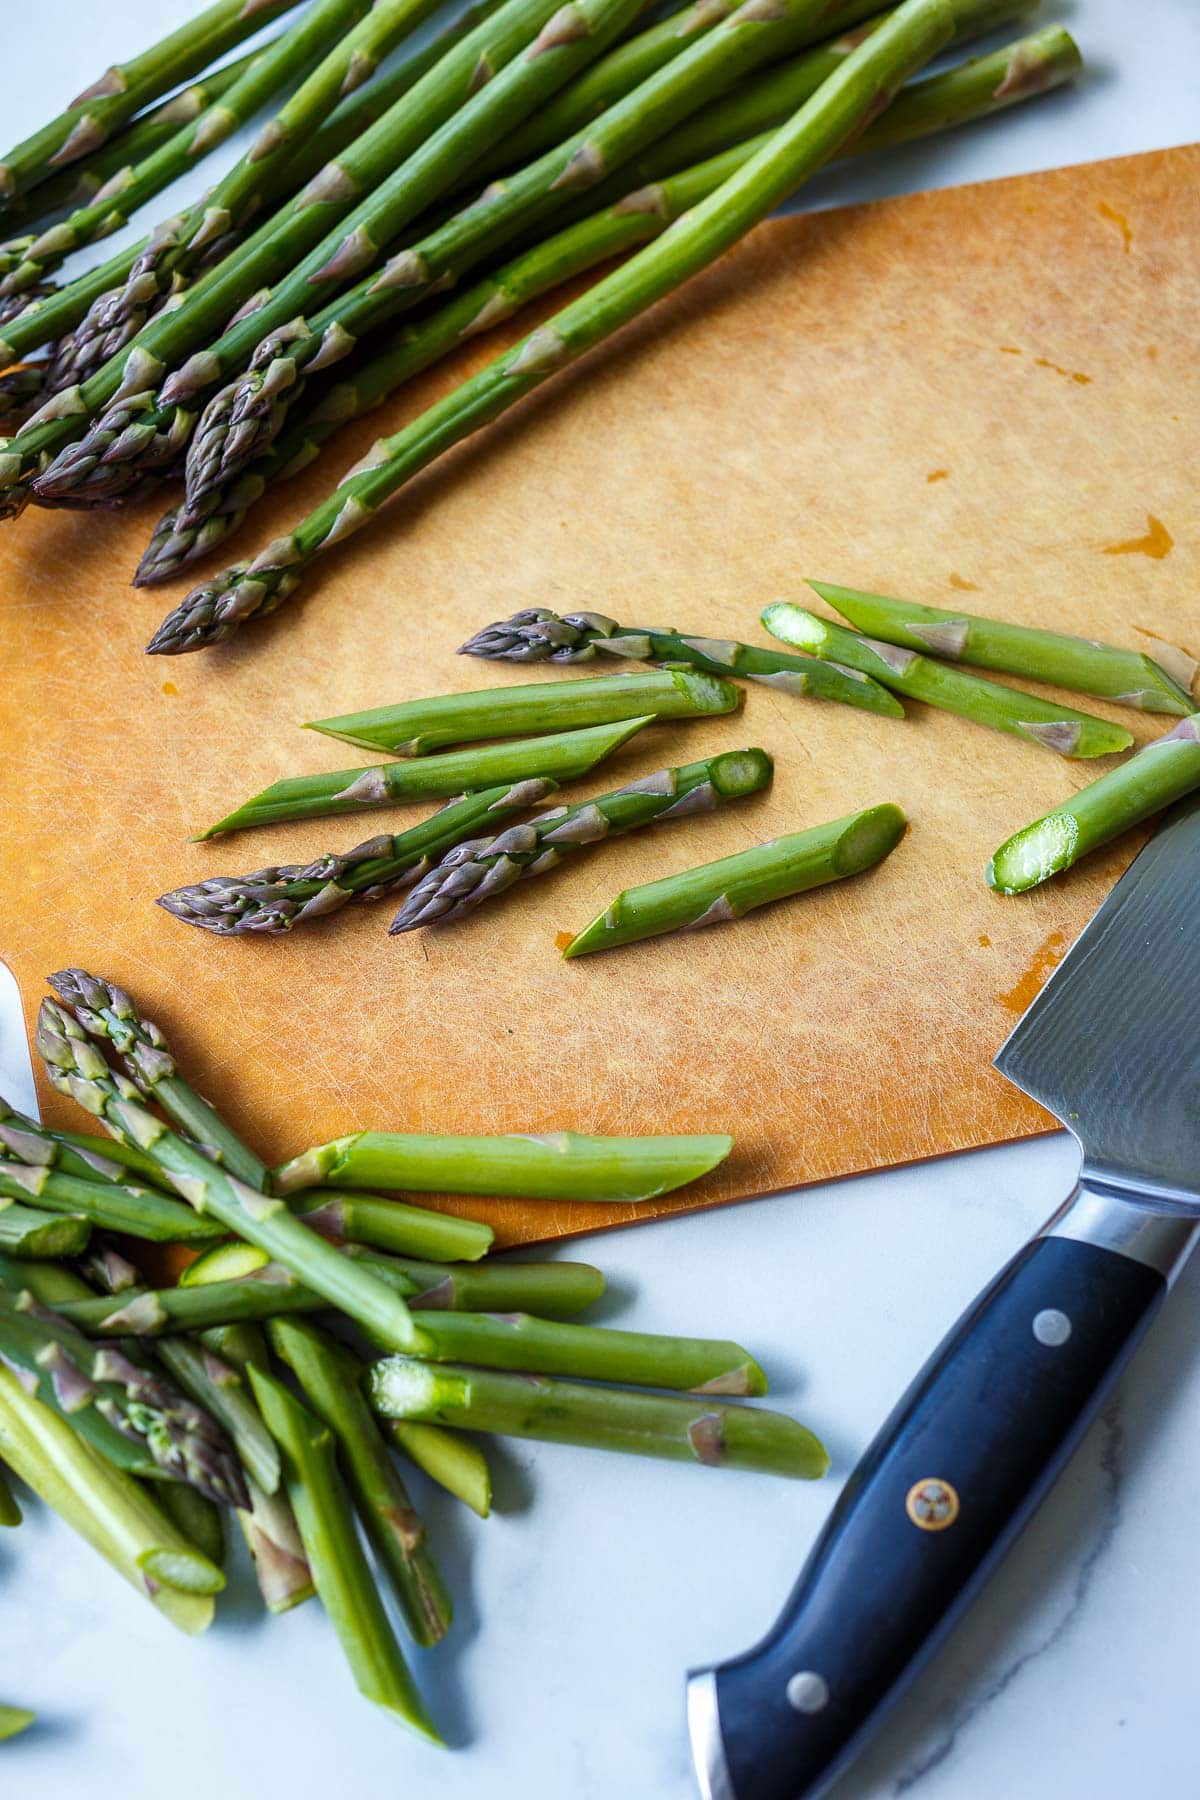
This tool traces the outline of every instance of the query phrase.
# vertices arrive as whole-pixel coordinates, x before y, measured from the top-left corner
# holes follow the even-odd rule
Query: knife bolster
[[[1063,1238],[1090,1244],[1117,1253],[1154,1271],[1171,1287],[1200,1236],[1200,1219],[1167,1214],[1151,1208],[1135,1194],[1089,1177],[1086,1169],[1072,1194],[1037,1235],[1042,1238]]]

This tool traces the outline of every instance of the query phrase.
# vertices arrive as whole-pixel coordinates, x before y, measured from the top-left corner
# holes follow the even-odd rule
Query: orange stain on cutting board
[[[561,952],[566,950],[574,940],[575,934],[570,931],[560,931],[555,934],[555,944],[557,949]]]
[[[978,585],[968,580],[955,572],[951,572],[948,577],[949,585],[960,591],[969,592],[975,592],[980,591]]]
[[[1131,253],[1132,231],[1127,218],[1120,212],[1101,199],[1098,203],[1098,211],[1101,217],[1112,223],[1116,224],[1122,236],[1124,251],[1127,255]]]
[[[931,484],[941,480],[947,479],[949,475],[949,471],[943,468],[938,468],[929,473],[926,478],[927,482]]]
[[[1036,366],[1050,369],[1080,385],[1087,385],[1091,383],[1092,377],[1082,372],[1070,370],[1045,357],[1036,357],[1035,362]]]
[[[1107,555],[1128,554],[1143,554],[1160,561],[1167,556],[1174,546],[1174,540],[1162,521],[1151,515],[1147,515],[1148,531],[1141,537],[1123,541],[1106,546],[1103,553]]]
[[[1006,1009],[1016,1014],[1023,1014],[1040,991],[1048,975],[1061,960],[1065,952],[1065,937],[1062,931],[1052,931],[1036,951],[1028,967],[1011,990],[995,996]]]

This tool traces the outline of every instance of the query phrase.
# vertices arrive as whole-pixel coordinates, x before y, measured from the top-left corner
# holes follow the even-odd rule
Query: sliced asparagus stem
[[[91,1235],[91,1221],[80,1214],[48,1211],[22,1204],[10,1198],[0,1198],[0,1251],[10,1256],[35,1258],[81,1255],[86,1248]]]
[[[1073,865],[1076,861],[1200,787],[1200,716],[1199,712],[1181,720],[1170,732],[1140,749],[1136,755],[1061,803],[1045,816],[1013,835],[996,851],[987,868],[986,881],[997,892],[1008,895],[1025,892]]]
[[[231,1281],[202,1286],[155,1289],[140,1287],[114,1297],[96,1296],[66,1302],[55,1308],[65,1320],[90,1335],[106,1338],[130,1337],[156,1338],[167,1331],[200,1331],[215,1327],[268,1318],[294,1311],[321,1310],[327,1303],[276,1264],[264,1263],[261,1270]]]
[[[456,920],[525,878],[544,875],[580,850],[642,826],[695,816],[762,790],[772,778],[773,760],[759,749],[730,752],[676,768],[666,768],[616,791],[537,816],[528,823],[512,826],[498,836],[468,841],[449,852],[410,892],[389,928],[391,935]]]
[[[28,1165],[0,1157],[0,1197],[33,1199],[49,1211],[79,1215],[97,1227],[158,1242],[203,1243],[222,1236],[222,1227],[215,1221],[200,1218],[187,1206],[154,1190],[66,1175],[54,1167]],[[5,1227],[0,1213],[0,1236]],[[72,1254],[63,1250],[44,1254]]]
[[[490,1517],[492,1498],[490,1470],[482,1450],[462,1434],[445,1430],[440,1426],[385,1418],[381,1424],[400,1450],[430,1478],[471,1508],[480,1518]]]
[[[205,1155],[161,1123],[141,1105],[136,1087],[122,1077],[113,1077],[98,1050],[72,1015],[48,1000],[40,1011],[37,1040],[51,1084],[100,1118],[114,1133],[133,1140],[156,1160],[172,1184],[196,1210],[212,1212],[230,1231],[259,1246],[377,1338],[384,1336],[405,1349],[413,1342],[413,1324],[402,1299],[370,1272],[344,1257],[292,1215],[284,1203],[267,1197],[216,1167]]]
[[[1197,667],[1195,660],[1177,651],[1179,680],[1149,656],[1083,638],[853,590],[812,579],[807,583],[821,598],[845,616],[856,629],[884,642],[954,661],[1042,681],[1142,709],[1186,716],[1193,711],[1189,688]]]
[[[764,1409],[574,1383],[537,1376],[506,1374],[453,1365],[432,1366],[403,1357],[391,1357],[372,1366],[369,1388],[370,1403],[384,1415],[512,1436],[692,1462],[704,1467],[740,1468],[802,1479],[820,1478],[828,1469],[828,1457],[819,1440],[793,1418]]]
[[[583,776],[655,719],[649,714],[598,726],[381,765],[293,777],[276,782],[200,834],[198,840],[209,839],[223,833],[290,820],[349,814],[425,799],[454,796],[503,784],[548,778],[561,781]]]
[[[887,803],[796,834],[787,835],[726,858],[641,887],[625,890],[564,949],[564,957],[572,958],[670,932],[691,930],[737,919],[754,908],[867,870],[889,854],[903,835],[907,824],[901,809]]]
[[[476,1261],[490,1250],[495,1232],[485,1223],[426,1208],[415,1207],[393,1199],[321,1188],[294,1195],[290,1203],[294,1211],[315,1229],[331,1237],[437,1263]]]
[[[355,1531],[336,1468],[332,1434],[291,1393],[265,1371],[252,1367],[249,1374],[260,1409],[283,1451],[287,1488],[319,1597],[329,1615],[361,1693],[433,1743],[441,1742],[415,1687],[385,1613]]]
[[[224,1568],[227,1550],[223,1511],[191,1486],[175,1483],[160,1483],[156,1490],[155,1497],[163,1510],[187,1540],[218,1568]]]
[[[367,749],[416,758],[457,744],[536,733],[554,733],[650,716],[661,720],[730,713],[741,705],[741,693],[731,682],[685,670],[665,670],[451,694],[307,723],[304,727]]]
[[[213,1108],[180,1076],[161,1029],[151,1020],[139,1018],[130,995],[116,985],[76,968],[61,970],[47,978],[52,988],[92,1038],[111,1045],[122,1061],[126,1074],[142,1095],[154,1099],[183,1133],[240,1181],[258,1189],[266,1186],[266,1167],[225,1124]]]
[[[807,652],[861,669],[904,695],[1030,741],[1070,758],[1085,758],[1108,754],[1128,748],[1133,740],[1128,730],[1101,719],[966,673],[915,652],[861,636],[787,601],[766,606],[761,622],[772,635]]]
[[[754,226],[854,134],[894,90],[953,36],[954,12],[945,0],[906,0],[896,13],[851,53],[811,99],[737,171],[624,264],[372,451],[335,491],[294,528],[268,545],[248,566],[237,565],[190,595],[159,629],[149,648],[156,654],[175,654],[221,640],[253,617],[277,610],[297,589],[309,567],[329,547],[369,523],[381,505],[447,449],[479,430],[714,260]],[[20,481],[39,440],[10,445],[11,484]]]
[[[727,1136],[686,1136],[600,1137],[568,1132],[490,1136],[438,1136],[367,1131],[310,1148],[275,1170],[274,1190],[282,1195],[326,1182],[346,1188],[377,1188],[580,1201],[636,1202],[654,1198],[704,1176],[729,1155],[733,1140]]]
[[[154,1503],[146,1489],[133,1478],[115,1469],[60,1417],[24,1390],[15,1373],[0,1365],[0,1454],[15,1474],[177,1627],[193,1635],[207,1628],[213,1616],[212,1596],[225,1585],[222,1571],[194,1547]]]
[[[249,1393],[241,1373],[208,1348],[181,1337],[160,1337],[155,1347],[157,1355],[185,1391],[225,1428],[246,1472],[267,1496],[276,1492],[281,1482],[281,1462],[275,1443]]]
[[[148,103],[200,72],[246,38],[295,5],[296,0],[218,0],[216,4],[131,60],[111,67],[60,114],[0,158],[0,201],[21,195],[48,178],[58,168],[91,154]]]
[[[313,1324],[278,1320],[269,1329],[271,1346],[294,1373],[309,1406],[336,1437],[342,1466],[361,1520],[379,1561],[388,1572],[414,1642],[427,1647],[440,1641],[449,1630],[453,1611],[449,1592],[429,1546],[425,1526],[411,1501],[360,1388],[361,1366],[346,1349]]]
[[[460,653],[492,660],[573,664],[593,659],[599,653],[637,661],[689,665],[706,673],[754,680],[784,692],[833,700],[896,717],[904,717],[902,704],[879,682],[814,658],[795,656],[733,641],[621,625],[603,615],[583,612],[561,616],[543,608],[531,608],[481,630],[460,647]]]
[[[0,1527],[9,1528],[18,1526],[22,1521],[22,1513],[2,1467],[0,1467]],[[173,1484],[164,1484],[164,1488],[168,1486]]]
[[[425,1311],[420,1316],[421,1360],[465,1363],[481,1367],[710,1394],[745,1396],[766,1394],[768,1384],[761,1368],[743,1347],[728,1341],[682,1338],[552,1322],[519,1313],[510,1314]]]
[[[219,876],[163,895],[157,903],[179,920],[223,936],[281,935],[302,924],[327,917],[349,904],[370,902],[413,884],[447,848],[535,804],[555,789],[553,780],[539,779],[485,789],[452,802],[415,827],[397,835],[383,834],[344,853],[326,855],[307,865],[277,865],[240,878]]]
[[[36,1723],[36,1714],[29,1710],[5,1704],[0,1704],[0,1741],[6,1741],[19,1735]]]

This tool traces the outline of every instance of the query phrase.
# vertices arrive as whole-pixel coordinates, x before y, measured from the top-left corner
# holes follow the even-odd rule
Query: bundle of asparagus
[[[433,8],[430,0],[315,0],[260,53],[193,86],[189,98],[138,115],[172,83],[195,76],[250,29],[289,9],[278,0],[228,0],[118,73],[3,161],[3,197],[25,234],[0,247],[1,393],[22,424],[0,447],[0,512],[12,517],[26,504],[106,504],[141,492],[185,461],[185,496],[157,528],[137,579],[164,580],[222,539],[272,480],[308,458],[349,417],[380,402],[410,375],[537,294],[624,251],[634,255],[527,339],[381,447],[287,536],[187,598],[153,637],[158,655],[201,648],[279,607],[315,558],[368,520],[417,470],[706,265],[834,153],[874,149],[969,120],[1070,80],[1080,63],[1069,36],[1053,29],[906,88],[905,83],[939,49],[1027,16],[1036,0],[913,0],[872,16],[869,0],[750,0],[730,11],[700,2],[639,31],[635,0],[485,0],[399,69],[374,76],[377,63]],[[57,291],[45,284],[64,256],[120,224],[269,100],[277,110],[199,204],[156,220],[138,243]],[[808,691],[887,709],[877,686],[830,667],[804,670]],[[382,344],[379,336],[400,314],[469,276],[471,281]],[[87,177],[67,192],[58,170],[77,159]],[[331,384],[324,370],[354,353],[350,378]]]
[[[368,1190],[448,1191],[635,1202],[701,1178],[730,1152],[728,1137],[593,1138],[573,1135],[443,1138],[365,1132],[306,1150],[272,1172],[182,1076],[160,1029],[119,987],[79,969],[54,974],[36,1040],[52,1084],[103,1122],[112,1142],[48,1127],[4,1107],[0,1121],[5,1167],[66,1198],[86,1191],[92,1215],[123,1234],[88,1257],[0,1259],[0,1459],[184,1630],[204,1630],[223,1581],[224,1511],[237,1511],[267,1607],[278,1612],[319,1595],[362,1692],[428,1740],[440,1741],[393,1629],[377,1583],[386,1580],[416,1645],[434,1645],[451,1626],[451,1597],[390,1445],[485,1517],[491,1504],[486,1460],[466,1432],[488,1431],[801,1478],[821,1476],[828,1462],[820,1443],[792,1418],[736,1402],[766,1393],[764,1371],[741,1345],[720,1339],[663,1337],[573,1322],[605,1290],[601,1272],[583,1264],[492,1259],[487,1226]],[[195,1242],[183,1219],[218,1237],[172,1286],[154,1286],[142,1270],[146,1242]],[[0,1484],[0,1522],[18,1524],[21,1510]],[[377,1559],[374,1572],[358,1543],[356,1516]]]

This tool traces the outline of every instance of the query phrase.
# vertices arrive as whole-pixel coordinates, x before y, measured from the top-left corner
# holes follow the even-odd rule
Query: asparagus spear
[[[290,421],[272,447],[212,498],[213,511],[196,521],[184,501],[163,516],[140,563],[134,584],[147,586],[170,578],[232,533],[269,484],[305,468],[339,426],[380,404],[391,392],[477,332],[512,315],[531,298],[661,234],[677,216],[711,192],[763,147],[764,137],[743,142],[698,167],[658,180],[663,167],[679,167],[685,147],[726,143],[761,124],[774,125],[814,90],[852,45],[842,41],[842,48],[814,51],[758,76],[721,103],[663,137],[630,173],[651,175],[653,184],[643,192],[622,195],[459,293],[396,334],[391,345],[328,389],[300,424]],[[1082,65],[1077,48],[1067,32],[1057,27],[905,88],[883,115],[842,150],[856,155],[984,116],[1071,80]],[[801,658],[799,671],[781,659],[779,672],[806,673],[810,692],[859,703],[870,693],[878,711],[900,708],[897,700],[857,673]],[[199,647],[186,640],[168,648]]]
[[[143,1096],[153,1098],[180,1130],[241,1182],[260,1189],[265,1187],[267,1169],[179,1073],[162,1032],[153,1020],[139,1018],[131,996],[120,987],[79,968],[60,970],[47,980],[63,1005],[69,1008],[91,1038],[110,1044],[120,1058],[128,1078]]]
[[[408,1205],[393,1199],[318,1187],[292,1196],[291,1208],[314,1229],[333,1238],[437,1262],[477,1261],[490,1249],[495,1235],[488,1224],[440,1211]]]
[[[491,1476],[486,1459],[479,1447],[461,1434],[432,1425],[411,1421],[385,1419],[380,1422],[401,1451],[433,1480],[466,1504],[481,1518],[490,1516],[492,1496]]]
[[[114,1077],[81,1026],[65,1009],[45,1000],[39,1015],[37,1041],[51,1084],[102,1119],[113,1134],[130,1138],[154,1158],[173,1185],[196,1210],[209,1211],[233,1232],[263,1249],[371,1333],[407,1349],[414,1339],[413,1325],[404,1302],[370,1271],[345,1258],[297,1219],[282,1202],[266,1197],[222,1170],[184,1139],[168,1129],[141,1105],[136,1088],[123,1077]]]
[[[546,1321],[523,1313],[422,1312],[420,1360],[462,1362],[481,1367],[702,1393],[744,1396],[765,1394],[768,1386],[761,1368],[740,1345],[727,1341],[681,1338]]]
[[[725,714],[739,709],[742,695],[730,682],[681,669],[450,694],[311,722],[304,726],[354,745],[399,756],[417,757],[458,743],[572,729],[649,716],[666,719]]]
[[[0,1156],[0,1195],[9,1199],[32,1198],[53,1213],[76,1215],[98,1227],[157,1242],[203,1243],[223,1235],[218,1223],[198,1217],[189,1207],[154,1190],[74,1177],[47,1166],[32,1167]],[[3,1230],[3,1215],[0,1215],[0,1234]],[[65,1250],[48,1254],[70,1254]]]
[[[501,835],[468,841],[451,850],[411,890],[388,930],[393,934],[459,919],[521,880],[548,872],[580,849],[644,825],[693,816],[762,790],[770,781],[774,764],[761,749],[725,753],[680,767],[664,769],[607,794],[539,815],[532,822],[510,826]]]
[[[107,1460],[127,1473],[186,1481],[219,1504],[243,1504],[246,1495],[241,1470],[223,1433],[210,1417],[151,1370],[142,1368],[113,1345],[96,1345],[28,1293],[0,1292],[0,1353],[8,1363],[23,1370],[31,1392],[69,1422]]]
[[[1179,651],[1179,681],[1149,656],[1078,637],[866,593],[811,579],[807,584],[860,631],[891,644],[982,667],[1042,681],[1152,711],[1188,715],[1193,711],[1189,690],[1198,665]]]
[[[276,1444],[267,1430],[238,1370],[207,1348],[182,1337],[162,1337],[156,1344],[156,1354],[185,1391],[222,1425],[235,1447],[245,1472],[268,1497],[278,1489],[281,1479],[281,1464]]]
[[[1170,732],[1140,749],[1135,756],[1065,800],[1039,820],[1014,834],[994,853],[986,872],[987,884],[1002,895],[1025,892],[1066,869],[1087,854],[1160,811],[1200,786],[1200,716],[1199,712],[1181,720]]]
[[[132,1477],[117,1471],[82,1439],[73,1428],[25,1390],[13,1371],[0,1365],[0,1452],[11,1469],[169,1620],[191,1635],[205,1630],[213,1616],[212,1595],[224,1586],[222,1571],[194,1547],[154,1503],[146,1489]]]
[[[329,916],[347,904],[371,901],[410,885],[446,850],[479,829],[534,804],[556,788],[553,781],[537,780],[486,789],[452,802],[406,833],[377,836],[344,853],[327,855],[310,864],[273,866],[241,878],[215,877],[161,896],[158,903],[176,918],[223,936],[283,934],[300,924]]]
[[[172,136],[136,165],[119,171],[92,200],[30,242],[23,259],[0,280],[0,295],[22,291],[55,271],[70,253],[126,225],[136,211],[241,127],[349,26],[366,8],[370,0],[319,0],[300,22],[284,33],[227,90],[195,119],[183,122]]]
[[[77,1213],[59,1213],[23,1205],[9,1198],[0,1199],[0,1252],[16,1257],[53,1257],[79,1255],[86,1249],[91,1233],[91,1225],[88,1219]]]
[[[828,1469],[828,1457],[820,1441],[795,1420],[771,1411],[569,1382],[542,1377],[484,1371],[456,1365],[431,1366],[399,1355],[372,1366],[369,1391],[372,1406],[386,1415],[402,1419],[447,1424],[460,1428],[692,1462],[704,1467],[744,1468],[801,1479],[819,1478]]]
[[[637,1202],[658,1197],[708,1173],[730,1153],[733,1140],[726,1136],[599,1137],[568,1132],[495,1136],[435,1136],[364,1131],[308,1149],[274,1171],[274,1191],[286,1195],[328,1181],[347,1188],[390,1188],[576,1201]]]
[[[19,196],[49,177],[56,168],[91,155],[127,121],[154,99],[201,71],[253,33],[295,5],[295,0],[218,0],[216,4],[125,64],[112,66],[59,115],[0,158],[0,201]]]
[[[903,705],[885,688],[871,678],[809,657],[797,657],[735,641],[685,635],[677,631],[624,626],[601,614],[580,612],[562,616],[543,608],[529,608],[481,630],[460,647],[460,653],[492,660],[573,664],[593,659],[599,653],[630,660],[691,666],[706,673],[751,679],[795,695],[809,694],[897,717],[904,717]]]
[[[561,781],[584,775],[655,719],[651,713],[594,727],[465,750],[422,759],[288,778],[271,785],[197,836],[198,842],[231,831],[290,820],[342,815],[424,799],[475,792],[501,784],[549,778]]]
[[[852,666],[877,678],[900,693],[1027,740],[1070,758],[1087,758],[1127,749],[1133,740],[1125,729],[1087,714],[963,672],[909,650],[861,636],[788,602],[767,605],[762,614],[762,622],[770,634],[807,652]]]
[[[881,805],[796,834],[790,834],[740,853],[622,893],[564,949],[564,957],[571,958],[673,931],[684,931],[733,920],[756,907],[865,871],[891,852],[907,828],[903,813],[894,805]]]
[[[35,1723],[36,1715],[29,1710],[0,1703],[0,1741],[4,1741],[19,1735]]]
[[[358,1361],[318,1327],[295,1321],[277,1321],[269,1328],[270,1342],[277,1355],[293,1370],[308,1404],[336,1438],[342,1466],[364,1527],[378,1559],[389,1574],[413,1640],[424,1647],[436,1644],[447,1634],[453,1613],[450,1595],[429,1546],[424,1524],[414,1507],[360,1390]]]
[[[336,1470],[332,1434],[272,1376],[253,1366],[249,1375],[260,1407],[283,1452],[287,1487],[318,1593],[340,1640],[360,1691],[433,1743],[442,1742],[416,1690],[386,1616],[353,1527]]]
[[[121,1184],[136,1175],[138,1187],[159,1180],[159,1173],[152,1162],[134,1147],[118,1144],[108,1139],[49,1127],[12,1108],[0,1095],[0,1154],[14,1158],[30,1166],[56,1168],[60,1173],[82,1179]]]
[[[333,493],[291,531],[273,541],[247,566],[238,565],[196,591],[164,622],[149,647],[154,653],[171,653],[221,639],[257,613],[274,610],[295,591],[308,567],[323,550],[368,523],[382,503],[443,451],[473,433],[708,264],[741,237],[834,152],[922,62],[927,60],[952,36],[954,15],[946,0],[907,0],[889,20],[851,53],[811,99],[735,173],[624,264],[391,437],[383,439]]]

